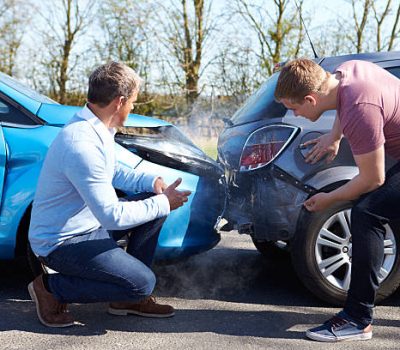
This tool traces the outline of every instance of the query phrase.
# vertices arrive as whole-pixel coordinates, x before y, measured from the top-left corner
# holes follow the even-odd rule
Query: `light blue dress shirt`
[[[81,111],[77,113],[58,135],[50,147],[46,156],[39,179],[33,205],[29,233],[29,239],[34,253],[40,256],[46,256],[50,253],[65,240],[75,235],[88,233],[100,227],[110,230],[118,230],[130,228],[169,214],[170,210],[169,201],[163,193],[138,202],[120,200],[115,193],[114,187],[123,190],[143,192],[153,192],[153,185],[157,176],[136,171],[115,161],[115,152],[114,129],[110,129],[85,106]]]

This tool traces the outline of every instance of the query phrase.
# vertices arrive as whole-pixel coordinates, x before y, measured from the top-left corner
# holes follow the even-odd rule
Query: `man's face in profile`
[[[301,116],[313,122],[317,121],[321,115],[321,112],[318,107],[316,98],[312,95],[308,95],[303,98],[302,103],[294,102],[290,99],[284,98],[280,99],[280,101],[288,110],[292,110],[295,116]]]
[[[129,114],[131,113],[134,108],[134,104],[136,101],[138,96],[138,92],[136,91],[132,96],[127,99],[125,97],[123,103],[119,110],[116,114],[113,120],[113,126],[116,127],[123,127],[127,119]]]

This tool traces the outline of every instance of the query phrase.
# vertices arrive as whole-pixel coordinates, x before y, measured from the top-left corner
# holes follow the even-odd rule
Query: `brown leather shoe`
[[[41,323],[49,327],[66,327],[74,325],[74,321],[73,317],[69,314],[65,304],[60,303],[55,299],[53,295],[46,290],[43,283],[42,274],[34,279],[28,286],[28,290],[30,295],[32,299],[36,305],[36,309],[38,317]]]
[[[110,303],[108,310],[109,313],[115,315],[121,315],[125,316],[131,314],[147,317],[163,318],[170,317],[174,316],[175,312],[174,308],[170,305],[166,305],[158,304],[154,296],[148,296],[143,300],[139,302],[135,303],[131,302],[116,302]]]

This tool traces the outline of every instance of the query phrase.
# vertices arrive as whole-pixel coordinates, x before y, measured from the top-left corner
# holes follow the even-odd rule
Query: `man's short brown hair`
[[[275,91],[275,98],[279,101],[283,98],[288,99],[296,103],[301,103],[306,95],[308,95],[313,92],[323,92],[325,87],[324,84],[328,79],[330,73],[325,71],[323,68],[313,61],[308,59],[301,58],[290,61],[284,65],[280,73]]]
[[[98,104],[99,106],[104,107],[108,105],[116,97],[122,96],[127,99],[131,97],[134,93],[138,91],[142,80],[134,70],[122,63],[112,61],[108,63],[97,67],[91,74],[89,78],[89,85],[87,98],[90,103]]]

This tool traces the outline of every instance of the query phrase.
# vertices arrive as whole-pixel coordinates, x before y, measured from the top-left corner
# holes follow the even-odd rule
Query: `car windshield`
[[[39,102],[44,103],[48,103],[57,104],[57,102],[53,100],[48,97],[37,92],[16,79],[9,76],[5,74],[0,72],[0,82],[1,82],[11,87],[15,90]]]
[[[277,72],[270,77],[245,103],[232,117],[231,121],[234,125],[256,121],[257,120],[275,118],[280,118],[284,116],[287,110],[282,104],[275,102],[274,93],[278,78],[280,72]]]

